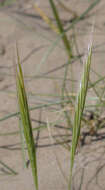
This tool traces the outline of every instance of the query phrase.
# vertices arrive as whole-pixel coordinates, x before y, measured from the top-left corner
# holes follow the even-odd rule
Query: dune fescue
[[[90,71],[91,59],[92,51],[92,47],[90,47],[89,50],[88,57],[85,64],[84,69],[83,75],[82,78],[80,85],[80,87],[79,92],[77,98],[77,102],[75,108],[74,122],[72,134],[72,143],[70,155],[71,159],[70,160],[70,177],[69,186],[69,190],[71,190],[72,180],[72,173],[74,162],[74,161],[76,150],[77,147],[80,134],[81,126],[81,122],[84,108],[85,104],[87,91],[88,87],[89,75]]]
[[[23,131],[27,147],[28,151],[28,153],[29,157],[32,170],[33,177],[35,185],[36,190],[38,190],[38,183],[37,168],[36,155],[36,151],[34,141],[33,135],[31,122],[30,117],[28,105],[27,97],[25,89],[24,80],[21,66],[20,61],[18,50],[18,47],[17,50],[17,55],[18,61],[16,71],[16,84],[17,90],[18,102],[20,114],[20,118],[22,123],[23,129]]]

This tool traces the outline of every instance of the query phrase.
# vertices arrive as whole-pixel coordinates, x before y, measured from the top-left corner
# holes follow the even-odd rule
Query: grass
[[[88,87],[89,77],[91,62],[92,51],[92,47],[90,47],[88,57],[85,64],[83,74],[82,79],[80,83],[80,88],[79,92],[77,96],[77,100],[75,109],[74,122],[72,134],[72,142],[71,149],[70,153],[71,151],[70,160],[71,158],[70,163],[71,163],[70,168],[70,178],[69,189],[71,189],[72,179],[72,173],[74,162],[74,160],[75,156],[78,143],[80,135],[81,127],[81,125],[83,114],[84,109],[85,105],[86,98]]]
[[[70,12],[74,19],[70,22],[66,28],[63,23],[58,10],[59,10],[54,0],[49,0],[49,4],[53,15],[53,19],[47,16],[46,12],[45,12],[35,4],[34,7],[37,11],[43,21],[50,30],[51,33],[55,32],[56,38],[55,40],[50,39],[45,35],[34,31],[37,36],[45,40],[50,43],[50,45],[42,58],[40,63],[37,64],[35,72],[37,74],[29,75],[23,75],[22,66],[23,62],[19,60],[20,58],[17,47],[17,54],[16,79],[16,85],[18,104],[18,112],[10,113],[1,118],[0,117],[0,122],[1,122],[17,117],[19,118],[19,124],[20,128],[11,132],[0,132],[0,137],[11,136],[15,137],[20,134],[21,136],[19,144],[22,150],[23,158],[25,165],[27,165],[25,154],[27,150],[30,163],[33,177],[34,185],[35,189],[38,190],[38,177],[37,167],[36,140],[34,140],[34,133],[39,135],[40,132],[48,129],[50,137],[52,144],[59,145],[64,149],[64,153],[67,150],[70,156],[69,163],[70,161],[68,188],[70,190],[73,188],[73,170],[76,154],[77,149],[80,139],[81,133],[81,129],[88,124],[88,121],[85,114],[89,111],[92,111],[94,114],[94,120],[98,118],[103,111],[104,107],[105,97],[105,87],[101,88],[99,84],[104,84],[105,77],[101,75],[91,68],[91,60],[92,52],[94,52],[94,46],[89,48],[87,58],[84,64],[84,69],[82,73],[82,78],[80,82],[74,79],[75,74],[75,70],[73,73],[73,65],[75,61],[83,67],[81,59],[84,54],[80,54],[78,45],[76,39],[77,41],[78,36],[74,35],[76,25],[80,23],[85,21],[89,16],[89,14],[100,1],[98,0],[93,1],[85,11],[84,9],[80,16],[76,11],[69,8],[61,2],[59,4],[65,11]],[[55,93],[40,93],[35,89],[36,92],[30,91],[31,92],[26,91],[24,80],[27,79],[34,80],[35,85],[38,80],[52,81],[55,86]],[[65,51],[67,56],[67,62],[59,66],[56,63],[56,67],[45,72],[40,74],[41,68],[47,61],[49,57],[53,52],[56,47],[60,48],[61,52]],[[38,120],[34,114],[34,118],[30,117],[30,111],[36,111],[42,110],[46,110],[47,115],[49,113],[56,119],[50,121],[46,121],[46,118],[42,120],[40,119]],[[8,170],[7,173],[16,174],[18,173],[10,167],[6,165],[3,161],[0,161],[1,165]],[[55,156],[58,164],[64,179],[66,174],[64,174],[62,167],[56,155]],[[97,78],[95,81],[91,81],[89,77],[90,72],[94,74]],[[74,38],[69,38],[67,31],[72,30]],[[31,101],[35,101],[34,106],[29,106],[28,100],[28,96]],[[75,86],[78,82],[80,87],[78,94],[75,90]],[[87,96],[87,90],[94,92],[94,96]],[[56,130],[57,135],[53,136],[51,133],[51,129]],[[11,93],[13,97],[17,96],[15,91],[10,91],[10,95]],[[103,123],[98,125],[97,131],[104,126]],[[56,75],[57,71],[63,71],[61,76]],[[29,29],[32,31],[31,27],[24,25],[25,29]],[[9,91],[4,90],[3,93],[7,93],[9,97]],[[32,124],[37,124],[37,127],[32,127]],[[10,73],[4,73],[9,77]],[[63,45],[59,44],[62,39]],[[61,130],[65,131],[64,132],[63,136]],[[94,104],[92,105],[91,101],[94,101]],[[41,146],[43,147],[47,145],[46,144]],[[66,184],[67,182],[67,175],[66,177]],[[23,60],[29,59],[29,57]],[[37,147],[39,146],[37,143]]]
[[[22,123],[21,128],[23,128],[23,130],[20,130],[21,135],[23,132],[24,134],[24,135],[28,151],[28,153],[31,165],[33,177],[35,185],[36,190],[38,190],[38,183],[37,166],[36,155],[36,151],[33,135],[31,121],[29,111],[28,105],[26,92],[25,89],[23,75],[21,67],[19,55],[18,51],[18,47],[17,50],[17,55],[18,61],[18,65],[16,69],[16,77],[17,93],[18,101],[20,114],[20,118]]]
[[[17,52],[18,58],[18,63],[19,71],[16,71],[17,75],[17,89],[19,106],[21,119],[23,126],[24,130],[23,130],[27,145],[29,156],[31,162],[33,177],[34,175],[36,189],[38,189],[37,168],[36,159],[36,154],[32,132],[32,130],[31,121],[29,116],[29,112],[26,94],[24,85],[23,76],[18,54]],[[91,47],[90,46],[89,53],[89,54],[85,64],[84,69],[82,80],[80,84],[80,90],[77,97],[77,102],[75,110],[74,123],[72,135],[72,140],[71,151],[71,156],[70,176],[69,189],[71,189],[72,175],[72,171],[74,163],[75,154],[76,150],[80,135],[81,124],[85,102],[88,86],[89,77],[91,61],[91,57],[92,53],[91,51]]]

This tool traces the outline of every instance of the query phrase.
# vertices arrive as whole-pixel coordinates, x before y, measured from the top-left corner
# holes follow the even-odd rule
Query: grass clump
[[[34,79],[42,78],[51,79],[51,76],[46,75],[52,73],[62,68],[66,69],[65,70],[64,75],[60,77],[58,75],[57,77],[53,76],[52,79],[56,79],[58,78],[63,81],[61,91],[62,91],[61,95],[57,94],[58,95],[52,94],[37,94],[38,98],[47,97],[47,98],[51,97],[53,99],[46,101],[42,99],[44,103],[40,103],[30,108],[28,106],[27,96],[26,94],[22,70],[19,57],[18,48],[17,49],[17,54],[18,62],[16,70],[16,82],[18,99],[19,111],[12,114],[8,114],[8,115],[0,119],[2,121],[14,117],[19,117],[21,121],[21,126],[22,130],[20,130],[21,136],[22,137],[24,136],[28,151],[29,159],[31,164],[34,181],[35,185],[35,189],[38,190],[38,178],[37,169],[36,150],[33,135],[33,131],[44,130],[47,128],[47,123],[44,121],[36,121],[42,125],[33,129],[32,126],[29,111],[33,110],[46,109],[52,110],[53,105],[53,111],[57,111],[60,112],[62,107],[63,117],[62,119],[67,121],[65,126],[62,127],[62,120],[60,126],[55,125],[54,122],[48,124],[54,126],[67,130],[67,135],[70,135],[70,130],[72,137],[72,145],[70,150],[70,146],[66,140],[67,150],[68,148],[70,153],[71,158],[70,163],[70,175],[69,182],[68,186],[69,190],[72,188],[72,181],[74,161],[77,147],[80,135],[81,129],[81,123],[83,115],[88,86],[89,79],[89,75],[91,63],[92,47],[90,47],[87,59],[84,68],[83,76],[80,85],[80,89],[77,98],[76,106],[74,106],[75,103],[76,93],[73,97],[73,89],[71,95],[66,88],[67,81],[74,80],[71,74],[71,79],[68,80],[68,76],[69,66],[79,58],[79,55],[74,57],[72,53],[71,45],[67,38],[66,31],[71,29],[80,21],[88,17],[87,13],[88,14],[99,1],[100,0],[96,0],[79,16],[78,16],[72,12],[75,19],[71,22],[69,27],[65,31],[62,24],[62,22],[60,19],[59,14],[53,0],[49,0],[52,11],[56,21],[57,27],[53,24],[52,20],[47,17],[46,15],[39,7],[35,6],[34,7],[38,12],[41,17],[50,27],[52,30],[58,34],[56,41],[53,42],[48,50],[47,54],[42,58],[42,63],[45,63],[48,57],[53,50],[57,45],[62,38],[64,47],[67,53],[68,62],[48,72],[38,76],[33,76]],[[102,80],[104,80],[104,77],[99,77],[99,80],[93,83],[90,83],[89,88],[93,88]],[[70,108],[72,108],[71,111],[74,115],[74,124],[70,116],[70,112],[67,110],[66,112],[65,104]],[[2,133],[1,132],[0,136],[7,135],[15,135],[19,134],[19,131],[12,131],[14,132]],[[61,142],[55,138],[54,140],[63,146],[64,146],[65,141]],[[100,103],[104,99],[96,97],[98,98]],[[57,96],[57,101],[54,100],[55,96]],[[23,146],[24,146],[24,142],[22,138]],[[22,147],[24,152],[25,147]],[[6,167],[1,161],[2,165]],[[73,61],[70,59],[73,58]],[[64,140],[67,138],[66,136]],[[60,137],[60,130],[59,135]],[[72,70],[71,73],[72,74]]]

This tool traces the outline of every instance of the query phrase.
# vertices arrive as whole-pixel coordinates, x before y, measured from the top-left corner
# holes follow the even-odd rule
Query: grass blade
[[[69,27],[68,25],[68,27],[65,31],[66,33],[69,29],[70,31],[74,26],[76,24],[82,20],[85,19],[85,18],[90,11],[101,1],[99,0],[95,0],[95,1],[91,3],[89,7],[78,17],[72,22],[72,25],[71,23]]]
[[[40,9],[35,3],[34,6],[35,9],[42,18],[49,26],[52,30],[58,34],[59,34],[59,30],[58,29],[52,22],[50,18],[46,15],[44,11],[41,10],[43,9]]]
[[[37,190],[38,190],[38,183],[37,168],[36,155],[36,151],[34,141],[32,130],[32,127],[30,117],[28,105],[26,91],[25,92],[24,80],[21,66],[20,61],[18,50],[18,47],[17,50],[17,55],[18,61],[18,65],[16,69],[16,83],[17,89],[18,101],[20,113],[20,117],[22,122],[24,135],[28,151],[28,153],[31,165],[33,177],[36,189]]]
[[[23,160],[24,168],[28,168],[27,167],[25,156],[25,141],[23,129],[22,123],[20,117],[19,118],[19,125],[20,131],[19,129],[20,134],[21,146],[22,152],[22,156]]]
[[[80,84],[80,88],[77,99],[77,103],[75,109],[74,123],[72,135],[72,139],[71,154],[70,173],[69,190],[71,189],[72,179],[72,173],[74,162],[75,155],[78,142],[80,134],[81,124],[82,117],[85,104],[86,96],[88,87],[89,75],[91,62],[92,48],[90,47],[87,60],[85,65],[84,68],[83,76]]]
[[[18,173],[14,170],[8,166],[3,162],[0,160],[0,164],[7,169],[10,174],[17,175]]]
[[[63,33],[62,39],[66,50],[68,54],[69,60],[72,56],[73,58],[72,51],[72,50],[69,42],[65,33],[64,32],[64,30],[60,19],[59,16],[58,12],[53,0],[49,0],[52,10],[56,20],[56,24],[57,23],[60,34],[62,34]]]
[[[62,8],[67,12],[72,14],[74,18],[78,17],[76,12],[69,7],[66,6],[62,1],[58,1],[58,3],[60,6]]]

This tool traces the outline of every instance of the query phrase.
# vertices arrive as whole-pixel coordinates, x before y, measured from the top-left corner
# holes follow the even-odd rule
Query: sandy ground
[[[13,5],[0,8],[0,118],[4,117],[4,116],[17,111],[17,106],[15,78],[13,65],[16,59],[16,53],[15,49],[17,41],[24,72],[27,91],[33,94],[29,99],[30,106],[35,106],[53,101],[54,99],[42,97],[37,94],[52,94],[61,92],[61,80],[57,79],[55,80],[44,78],[37,78],[39,79],[32,78],[32,76],[41,75],[63,65],[67,60],[66,52],[64,50],[61,41],[49,56],[45,63],[43,63],[43,58],[54,40],[56,39],[56,34],[50,30],[46,24],[42,21],[32,6],[32,1],[17,1]],[[7,170],[0,164],[0,189],[4,190],[15,189],[25,190],[34,189],[33,181],[30,168],[24,170],[20,142],[20,135],[2,136],[1,134],[8,132],[18,131],[19,127],[17,117],[13,117],[1,122],[0,125],[0,160],[15,170],[18,174],[14,176],[12,175],[5,175]],[[49,136],[48,130],[42,130],[39,135],[37,154],[39,182],[39,189],[54,190],[66,190],[68,185],[69,167],[69,152],[63,147],[57,144],[52,146],[52,142]],[[104,151],[105,147],[104,140],[104,130],[100,132],[101,138],[92,137],[92,140],[87,140],[87,144],[83,147],[78,155],[77,154],[74,171],[73,189],[79,190],[81,185],[82,190],[86,189],[93,190],[105,189],[105,179],[104,181],[105,172],[104,163],[105,165]],[[98,7],[94,8],[95,17],[88,18],[85,22],[80,22],[74,30],[79,33],[77,39],[80,46],[80,53],[86,51],[90,37],[92,24],[95,19],[94,44],[92,63],[92,68],[104,77],[105,71],[104,67],[105,63],[105,58],[104,53],[105,49],[104,45],[105,39],[105,31],[104,33],[105,25],[105,12],[104,14],[105,6],[104,1],[101,1]],[[40,109],[31,112],[32,122],[34,128],[40,125],[33,120],[51,121],[55,122],[63,116],[47,109]],[[89,6],[89,1],[74,1],[67,1],[66,4],[75,10],[78,15]],[[73,65],[74,76],[75,80],[80,80],[82,69],[82,65],[76,62]],[[52,14],[47,0],[45,2],[41,0],[39,2],[40,7],[52,18]],[[64,69],[62,68],[45,76],[60,77],[64,75]],[[67,20],[71,15],[60,9],[60,14],[62,19]],[[58,131],[52,130],[52,134],[56,135],[59,133],[64,136],[65,130]],[[59,160],[63,173],[62,173],[57,160]],[[92,73],[92,77],[95,81],[96,75]],[[38,136],[38,132],[34,133],[36,139]],[[70,88],[71,83],[67,83],[68,89]],[[70,38],[71,32],[67,34]],[[78,84],[74,87],[77,88]]]

